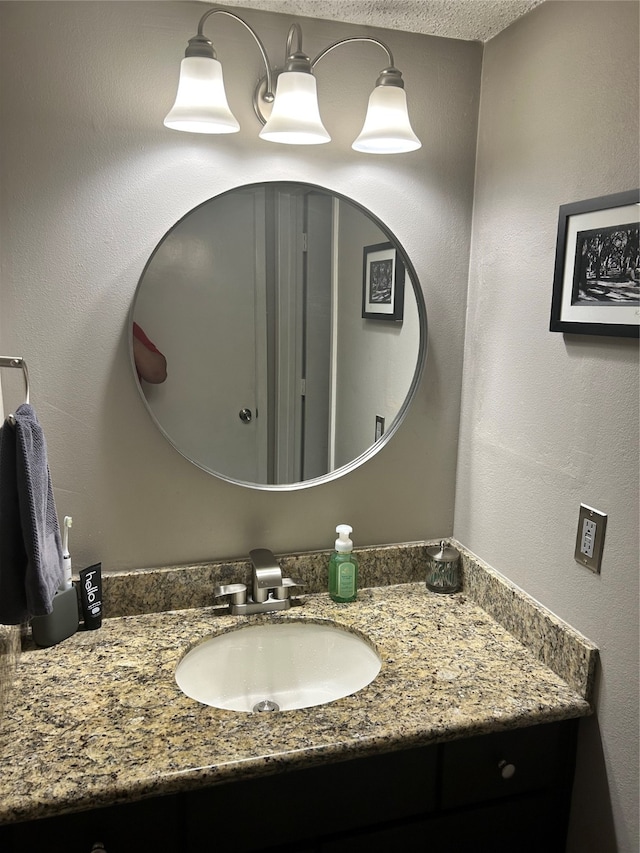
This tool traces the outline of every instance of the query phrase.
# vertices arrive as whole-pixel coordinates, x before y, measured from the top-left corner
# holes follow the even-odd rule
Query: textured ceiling
[[[467,40],[487,41],[544,0],[224,0],[224,5],[265,10],[299,16],[345,22]]]

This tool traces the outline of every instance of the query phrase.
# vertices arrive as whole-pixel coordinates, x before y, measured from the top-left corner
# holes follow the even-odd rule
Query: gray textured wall
[[[71,546],[76,567],[101,559],[108,570],[242,555],[259,544],[279,552],[332,546],[336,523],[350,522],[357,545],[391,542],[451,534],[452,526],[481,53],[480,45],[389,31],[384,33],[403,72],[415,127],[425,144],[419,152],[395,158],[357,154],[349,148],[361,126],[368,96],[387,57],[380,49],[363,43],[338,51],[318,66],[320,100],[335,143],[310,149],[275,145],[260,140],[250,99],[262,60],[250,36],[237,22],[218,16],[205,27],[224,66],[228,96],[244,131],[232,136],[212,137],[167,131],[161,123],[174,98],[180,59],[203,11],[202,4],[163,2],[10,2],[1,4],[2,250],[2,348],[26,357],[32,378],[32,400],[46,433],[58,512],[74,517]],[[158,433],[140,401],[129,364],[125,331],[129,304],[147,258],[168,227],[195,205],[233,186],[267,179],[303,180],[346,193],[387,223],[412,258],[424,290],[431,325],[428,364],[413,410],[392,442],[369,464],[337,482],[291,495],[252,491],[217,480],[186,462]],[[245,15],[260,33],[274,62],[281,62],[290,18],[256,11]],[[344,24],[310,21],[304,25],[304,48],[313,56],[334,40],[361,30]]]
[[[635,853],[638,849],[638,601],[639,392],[637,340],[560,334],[548,332],[559,204],[637,188],[640,174],[638,111],[638,4],[627,2],[547,2],[487,44],[484,56],[457,493],[455,531],[458,539],[599,645],[602,662],[596,716],[582,724],[570,853]],[[601,576],[594,575],[573,560],[580,502],[609,513]]]

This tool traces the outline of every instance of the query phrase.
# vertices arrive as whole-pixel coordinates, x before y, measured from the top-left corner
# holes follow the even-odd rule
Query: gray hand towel
[[[0,431],[0,623],[17,624],[37,615],[45,615],[51,612],[53,597],[63,581],[62,544],[47,459],[45,437],[31,405],[23,404],[15,411],[15,427],[6,422]]]
[[[27,558],[21,531],[17,486],[16,463],[16,435],[14,427],[7,420],[0,430],[0,623],[9,625],[20,624],[27,615],[25,581]]]

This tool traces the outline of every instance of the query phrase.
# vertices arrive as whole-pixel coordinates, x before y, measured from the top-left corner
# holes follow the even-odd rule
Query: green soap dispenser
[[[338,535],[335,544],[335,550],[331,556],[329,564],[329,593],[332,600],[339,603],[345,603],[355,601],[357,596],[358,576],[358,565],[356,557],[352,553],[353,543],[349,536],[353,529],[347,524],[340,524],[335,528]]]

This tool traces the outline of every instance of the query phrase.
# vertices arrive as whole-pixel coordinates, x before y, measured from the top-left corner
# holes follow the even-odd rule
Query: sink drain
[[[262,712],[279,711],[280,709],[278,704],[270,700],[265,699],[253,706],[253,712]]]

